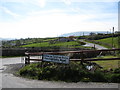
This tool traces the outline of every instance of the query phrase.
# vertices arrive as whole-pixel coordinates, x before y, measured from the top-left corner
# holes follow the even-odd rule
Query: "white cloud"
[[[63,0],[63,1],[66,5],[70,5],[72,3],[71,0]]]
[[[13,2],[24,3],[35,2],[42,3],[40,4],[45,5],[46,2],[63,2],[69,5],[73,2],[119,2],[119,0],[0,0],[2,2]]]
[[[44,0],[39,0],[38,2],[42,8],[45,7],[46,1]]]
[[[10,2],[23,2],[27,0],[1,0],[1,2],[5,2],[3,3]]]
[[[1,0],[1,3],[12,2],[22,3],[27,4],[29,3],[37,5],[41,7],[41,8],[45,7],[46,3],[46,0]]]
[[[28,14],[28,15],[33,16],[38,15],[36,16],[40,15],[39,16],[43,15],[47,15],[50,14],[48,15],[53,14],[58,13],[56,14],[60,13],[58,14],[64,14],[62,13],[66,14],[64,13],[68,12],[68,10],[58,9],[52,9],[50,10],[38,11],[33,11]]]
[[[23,20],[13,23],[3,22],[5,23],[0,23],[0,30],[2,31],[0,34],[1,37],[12,38],[19,38],[36,37],[52,37],[66,33],[78,31],[89,31],[87,30],[94,31],[101,31],[101,30],[105,31],[109,30],[113,26],[117,28],[117,22],[115,18],[117,15],[116,14],[104,13],[95,13],[97,12],[93,10],[93,12],[89,10],[86,12],[84,9],[80,8],[74,8],[70,7],[69,9],[55,9],[49,10],[49,9],[41,11],[34,11],[29,13],[29,16]],[[46,1],[44,0],[4,0],[9,2],[11,1],[24,3],[28,3],[26,2],[40,6],[42,8],[44,8],[46,5],[47,0]],[[1,7],[5,12],[15,17],[19,17],[19,15],[11,11],[7,8],[3,7]],[[74,0],[64,0],[64,3],[68,5],[70,5],[73,1]],[[106,18],[109,18],[109,21],[106,20]],[[77,14],[73,14],[74,11]],[[67,13],[70,12],[72,13],[72,14]],[[114,21],[111,20],[112,17]],[[98,6],[93,6],[96,7]],[[88,13],[91,12],[93,13]],[[63,3],[63,0],[62,1]],[[76,0],[74,1],[75,2]],[[98,20],[95,20],[96,19]]]
[[[7,37],[19,38],[36,37],[54,37],[61,34],[66,33],[78,31],[89,31],[87,30],[95,31],[99,31],[104,30],[102,31],[108,30],[112,27],[114,26],[117,27],[117,22],[102,21],[88,22],[87,20],[96,17],[93,15],[69,15],[57,13],[49,15],[50,14],[48,14],[40,16],[30,16],[24,20],[16,23],[0,23],[1,28],[2,32],[0,34],[1,37],[4,37],[9,38]]]
[[[29,0],[27,1],[26,2],[26,3],[30,3],[41,7],[42,8],[44,8],[46,4],[46,0]]]
[[[15,18],[19,17],[20,15],[17,14],[11,11],[5,7],[0,7],[0,9],[4,11],[6,13],[14,17]]]
[[[61,0],[68,4],[72,3],[73,2],[119,2],[119,0]],[[51,0],[54,1],[60,1],[58,0]]]

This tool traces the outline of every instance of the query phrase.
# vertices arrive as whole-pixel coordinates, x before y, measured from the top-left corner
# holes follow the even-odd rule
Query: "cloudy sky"
[[[5,38],[15,38],[42,37],[55,37],[65,33],[67,33],[79,31],[110,31],[110,28],[111,30],[114,25],[116,31],[117,29],[118,31],[118,1],[120,0],[0,0],[0,37]]]

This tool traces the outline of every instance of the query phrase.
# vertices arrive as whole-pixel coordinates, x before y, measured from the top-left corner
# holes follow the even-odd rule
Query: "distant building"
[[[59,37],[58,39],[49,41],[50,44],[55,44],[57,42],[67,42],[74,41],[74,39],[73,38],[65,37]]]
[[[74,39],[72,38],[60,37],[61,38],[57,39],[57,41],[62,42],[67,42],[74,41]]]
[[[10,43],[11,46],[15,46],[17,44],[15,43]]]

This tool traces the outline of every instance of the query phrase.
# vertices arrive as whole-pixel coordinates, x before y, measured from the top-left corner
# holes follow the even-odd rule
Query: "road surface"
[[[60,82],[52,81],[34,80],[26,79],[21,77],[17,77],[13,75],[13,72],[16,71],[16,70],[24,65],[23,62],[22,60],[21,62],[21,57],[16,57],[18,58],[8,58],[0,59],[0,63],[2,62],[2,64],[0,64],[1,66],[0,67],[0,77],[2,81],[0,81],[0,87],[5,88],[118,88],[118,84],[116,83],[91,83],[93,82],[85,83],[84,82],[72,83]]]
[[[107,48],[97,44],[87,42],[83,40],[79,40],[82,42],[87,43],[83,46],[94,47],[95,45],[95,48],[100,50],[101,49],[109,49]]]

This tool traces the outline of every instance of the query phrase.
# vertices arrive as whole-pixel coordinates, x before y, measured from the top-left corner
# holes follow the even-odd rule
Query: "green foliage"
[[[114,71],[114,73],[118,73],[119,75],[120,71],[120,68],[116,68]]]
[[[96,34],[95,33],[91,33],[89,36],[85,37],[86,39],[91,40],[96,40],[103,39],[107,38],[116,37],[120,36],[120,33],[114,33],[114,36],[111,32],[111,34],[104,34],[100,33]]]
[[[107,82],[107,81],[103,72],[99,71],[95,71],[97,72],[93,73],[92,77],[91,77],[93,82]]]
[[[119,45],[120,41],[120,34],[118,33],[113,34],[115,35],[111,34],[97,34],[86,36],[82,39],[85,39],[89,42],[95,43],[106,47],[108,48],[112,48],[112,39],[113,41],[113,45],[115,48],[119,48],[120,44]]]
[[[118,64],[119,60],[109,60],[105,61],[93,61],[96,63],[103,67],[103,68],[107,70],[112,69],[118,68]],[[115,56],[102,56],[100,57],[96,57],[100,59],[103,58],[118,58]]]
[[[107,38],[98,40],[95,40],[102,43],[100,44],[103,44],[105,46],[110,48],[110,47],[112,44],[112,36],[111,38]],[[113,43],[115,48],[118,48],[118,37],[114,37],[113,39]],[[108,44],[110,45],[107,45]]]
[[[69,48],[70,47],[81,46],[81,44],[84,44],[79,42],[73,41],[70,42],[58,42],[54,44],[50,44],[49,42],[44,42],[31,44],[27,45],[23,45],[22,47],[68,47]]]
[[[111,78],[111,82],[116,83],[120,83],[120,73],[118,74],[113,74]]]
[[[106,74],[105,78],[109,81],[107,82],[114,83],[120,83],[120,73],[118,74],[112,73],[110,74]]]
[[[21,39],[23,38],[19,39],[6,41],[2,41],[3,47],[19,47],[23,45],[27,45],[35,43],[48,42],[52,40],[56,39],[56,37],[52,38],[31,38]]]
[[[89,42],[95,43],[103,46],[108,48],[112,48],[112,38],[110,38],[112,37],[103,39],[95,40],[88,40],[90,41],[86,40]],[[113,40],[113,44],[115,48],[118,48],[118,37],[114,37]]]
[[[35,76],[39,73],[40,69],[41,68],[36,68],[37,64],[32,64],[25,66],[25,67],[20,70],[19,69],[19,73],[22,77],[23,76],[30,78],[35,79],[38,78]]]
[[[20,75],[24,77],[35,79],[42,80],[52,80],[70,82],[77,82],[81,81],[86,82],[112,82],[119,83],[120,81],[120,73],[116,73],[117,68],[114,72],[110,73],[111,72],[107,73],[106,73],[100,70],[96,70],[94,73],[90,72],[85,68],[86,66],[87,65],[82,66],[79,61],[77,64],[76,62],[72,62],[68,65],[62,64],[58,64],[49,62],[46,62],[42,63],[36,63],[28,65],[22,68],[19,72]]]

